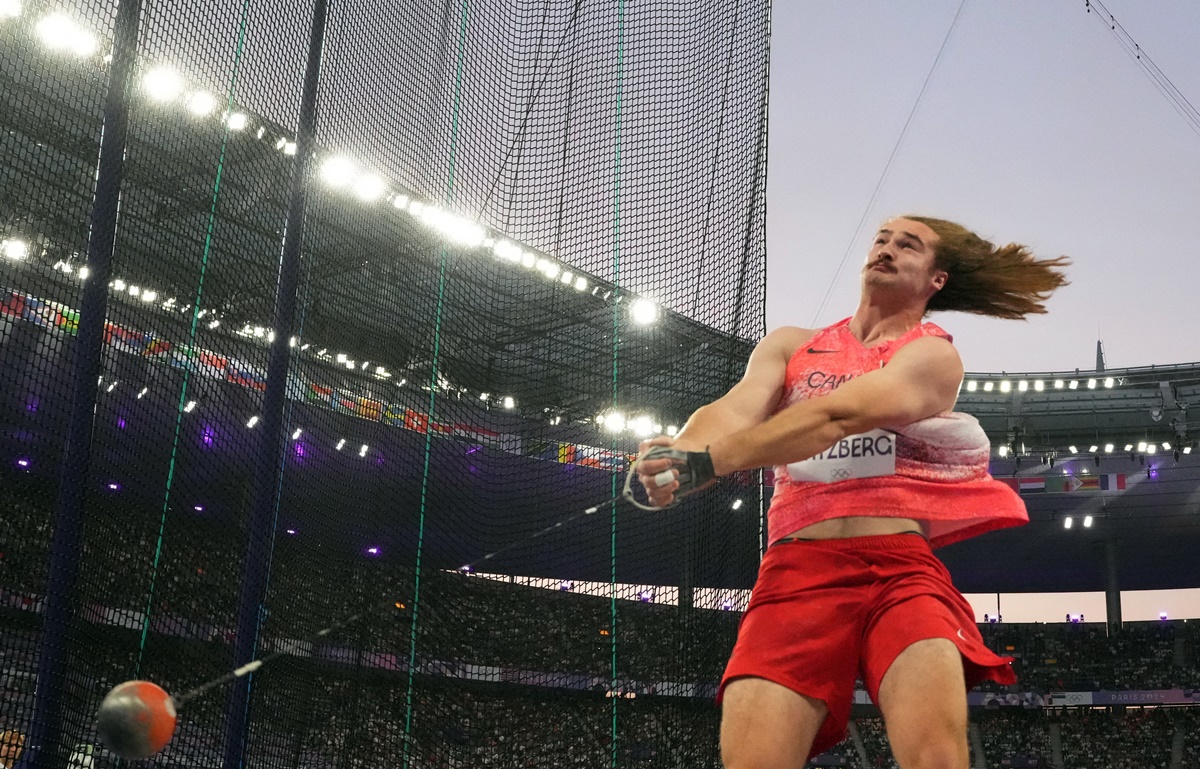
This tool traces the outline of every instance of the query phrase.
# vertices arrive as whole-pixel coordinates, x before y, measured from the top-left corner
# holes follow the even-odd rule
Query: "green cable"
[[[148,634],[156,581],[161,557],[167,519],[177,461],[182,423],[191,371],[189,366],[183,366],[183,381],[177,406],[175,425],[170,454],[159,529],[152,566],[150,583],[139,642],[138,657],[135,667],[135,676],[140,675]],[[199,278],[192,310],[188,341],[188,350],[194,352],[201,300],[211,252],[218,199],[228,143],[231,131],[226,120],[223,134],[207,224]],[[238,72],[244,47],[247,24],[249,0],[244,0],[238,38],[227,100],[227,113],[232,111],[236,91]]]
[[[622,114],[625,4],[624,0],[618,2],[615,162],[614,174],[615,194],[614,227],[614,284],[620,291],[620,259],[621,125]],[[611,690],[615,690],[618,670],[617,665],[616,540],[617,518],[617,506],[615,502],[611,505],[610,558],[610,611],[612,623],[611,642],[611,669],[612,681]],[[620,318],[618,302],[613,304],[613,371],[612,388],[613,408],[617,407],[618,393],[618,363]],[[611,700],[611,740],[610,762],[613,769],[617,766],[618,735],[618,697],[612,696]],[[611,492],[614,499],[618,493],[618,476],[615,470],[611,482]],[[614,452],[618,448],[615,436],[612,445]]]
[[[402,766],[407,769],[410,760],[411,734],[413,710],[412,703],[416,662],[418,620],[420,604],[420,582],[425,520],[427,505],[430,462],[438,380],[441,326],[444,304],[447,258],[447,251],[443,246],[439,261],[439,276],[431,370],[429,385],[430,395],[425,436],[420,498],[417,548],[414,572],[414,587],[410,628],[410,647],[405,708],[405,735]],[[457,141],[458,135],[466,29],[469,8],[467,0],[463,0],[461,7],[458,59],[456,71],[454,103],[452,118],[448,184],[446,198],[448,204],[453,203]]]

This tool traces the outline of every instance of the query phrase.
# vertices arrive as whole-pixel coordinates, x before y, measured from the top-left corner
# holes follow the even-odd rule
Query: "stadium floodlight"
[[[739,498],[734,501],[731,506],[731,509],[736,511],[741,508],[743,504],[743,500]]]
[[[217,319],[214,319],[207,324],[207,327],[211,330],[217,328],[221,322]]]
[[[1090,528],[1092,525],[1094,520],[1092,515],[1086,515],[1083,520],[1083,524],[1082,525],[1086,528]]]
[[[158,67],[147,72],[143,79],[143,89],[152,100],[164,103],[174,100],[183,90],[183,82],[180,76],[172,69],[165,67]]]
[[[1008,446],[1003,444],[998,447],[998,455],[1002,458],[1006,457],[1009,452]]]
[[[242,131],[248,126],[248,114],[241,112],[231,112],[226,119],[226,124],[231,131]]]
[[[189,400],[183,409],[185,413],[191,413],[195,408],[198,403],[194,400]]]
[[[296,155],[298,148],[297,142],[292,141],[285,141],[282,150],[283,154],[287,156],[292,156]]]
[[[344,364],[348,361],[348,356],[343,353],[338,353],[336,357],[336,362],[340,364]]]
[[[354,195],[364,202],[374,202],[384,195],[386,191],[386,182],[379,174],[369,173],[359,177],[355,183],[354,188]]]
[[[515,408],[515,399],[511,396],[505,396],[503,399],[503,407],[510,410]]]
[[[301,437],[302,433],[302,428],[297,428],[292,435],[292,440],[297,440]]]
[[[986,392],[991,392],[994,388],[994,383],[990,381],[985,381],[983,384],[983,390]]]
[[[966,382],[966,390],[969,392],[975,392],[978,387],[978,383],[973,380]]]
[[[678,433],[679,429],[676,425],[668,425],[666,431],[668,436],[674,437]]]
[[[1094,453],[1098,451],[1098,445],[1091,445],[1089,448],[1089,453]]]
[[[498,258],[514,262],[520,261],[521,255],[521,248],[511,241],[504,239],[496,240],[492,247],[493,254]]]
[[[1168,451],[1172,449],[1172,448],[1171,444],[1167,441],[1163,441],[1162,444],[1163,449]]]
[[[576,291],[583,292],[587,290],[589,286],[587,279],[581,276],[575,278],[574,287]]]
[[[1153,443],[1147,444],[1146,453],[1149,455],[1153,455],[1157,453],[1157,445]]]
[[[1034,380],[1033,387],[1036,392],[1043,392],[1045,388],[1045,384],[1044,380]]]
[[[1188,454],[1192,453],[1192,446],[1188,445],[1190,446],[1185,446],[1182,450],[1183,454]]]
[[[363,444],[359,451],[359,457],[365,457],[369,450],[369,446],[367,444]]]
[[[654,323],[659,317],[659,310],[658,305],[649,299],[639,298],[633,302],[630,308],[630,315],[632,320],[639,325],[649,325]]]
[[[1054,381],[1054,389],[1063,389],[1065,385],[1064,380],[1058,379]]]
[[[1088,389],[1095,389],[1097,385],[1097,380],[1093,378],[1088,378],[1086,385]]]
[[[1145,452],[1147,448],[1147,443],[1144,441],[1142,441],[1137,444],[1137,451],[1141,452]]]
[[[22,12],[22,7],[19,0],[0,0],[0,19],[7,18],[16,18],[20,16]]]
[[[613,433],[618,433],[624,430],[626,425],[626,420],[624,415],[616,411],[612,411],[605,414],[600,417],[600,421],[606,431]]]
[[[1071,380],[1068,385],[1068,389],[1073,390],[1077,389],[1079,384],[1077,380]]]
[[[248,421],[246,426],[251,429],[255,427],[259,420],[259,418],[257,415],[251,417]]]
[[[1124,448],[1125,451],[1131,451],[1135,448],[1133,444],[1126,444]]]
[[[341,451],[344,447],[346,443],[346,439],[342,438],[336,445],[336,450]]]
[[[138,297],[141,293],[141,288],[135,285],[128,286],[128,292],[131,296]]]
[[[1108,443],[1104,445],[1104,452],[1109,454],[1113,453],[1115,447],[1113,443]]]
[[[84,266],[79,269],[78,274],[79,279],[82,281],[86,280],[90,274],[90,269],[86,266]]]
[[[1068,445],[1068,449],[1071,454],[1075,454],[1079,452],[1078,451],[1077,446],[1073,445]]]
[[[1064,520],[1064,529],[1071,529],[1073,525],[1073,519],[1071,516],[1067,516]]]
[[[320,173],[323,180],[332,187],[343,187],[350,183],[356,174],[356,166],[350,159],[342,156],[336,156],[327,159],[321,166]]]
[[[392,202],[394,207],[401,210],[406,209],[410,201],[409,196],[402,194],[397,194]]]
[[[144,387],[137,395],[137,399],[140,399],[144,397],[148,391],[148,387]]]
[[[634,433],[637,437],[648,437],[653,434],[653,421],[651,417],[647,415],[640,415],[630,419],[627,424],[628,429]]]
[[[71,54],[81,58],[88,57],[95,53],[97,45],[96,37],[63,13],[53,13],[40,20],[36,27],[37,35],[45,46],[52,50]]]
[[[141,296],[142,300],[148,303],[156,301],[158,297],[157,292],[150,290],[144,290]]]
[[[1104,380],[1104,388],[1111,388],[1114,386],[1115,382],[1114,378],[1109,377]]]
[[[573,273],[569,271],[563,271],[561,278],[561,282],[565,285],[571,285],[575,277]]]
[[[1029,387],[1028,381],[1024,380],[1019,380],[1017,388],[1019,392],[1026,392]]]
[[[211,113],[216,108],[216,99],[212,94],[206,91],[197,91],[190,95],[187,100],[187,110],[197,117],[202,117]]]
[[[537,259],[536,255],[528,251],[523,251],[520,256],[520,262],[523,267],[532,269],[536,264]]]
[[[16,261],[24,259],[28,257],[30,249],[28,243],[19,239],[6,239],[0,242],[0,252],[5,258]]]
[[[999,382],[999,390],[1003,393],[1007,393],[1011,391],[1011,383],[1006,380]]]

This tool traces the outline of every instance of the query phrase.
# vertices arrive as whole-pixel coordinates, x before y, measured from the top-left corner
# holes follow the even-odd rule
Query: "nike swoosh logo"
[[[962,628],[959,628],[957,632],[959,638],[965,641],[968,641],[963,634]]]
[[[811,354],[824,353],[835,353],[839,351],[835,350],[819,350],[811,348],[808,348],[807,352]]]

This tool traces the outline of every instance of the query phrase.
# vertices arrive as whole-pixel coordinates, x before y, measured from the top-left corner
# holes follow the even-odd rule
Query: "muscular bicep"
[[[739,420],[749,424],[761,423],[775,411],[783,394],[786,377],[787,364],[794,351],[811,338],[813,332],[805,329],[786,327],[775,330],[761,340],[750,357],[744,376],[729,392],[715,403],[735,415]]]
[[[848,381],[832,393],[819,399],[833,418],[843,424],[848,435],[882,427],[897,427],[952,410],[955,402],[963,375],[962,363],[954,347],[945,338],[925,337],[910,343],[896,353],[885,367]]]

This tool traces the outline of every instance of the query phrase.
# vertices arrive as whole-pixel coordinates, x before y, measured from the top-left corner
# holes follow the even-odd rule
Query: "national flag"
[[[1126,476],[1123,474],[1106,474],[1099,476],[1100,488],[1106,491],[1122,491],[1126,489]]]
[[[1043,477],[1023,477],[1017,479],[1018,483],[1018,491],[1025,494],[1032,493],[1042,493],[1046,491],[1046,479]]]

